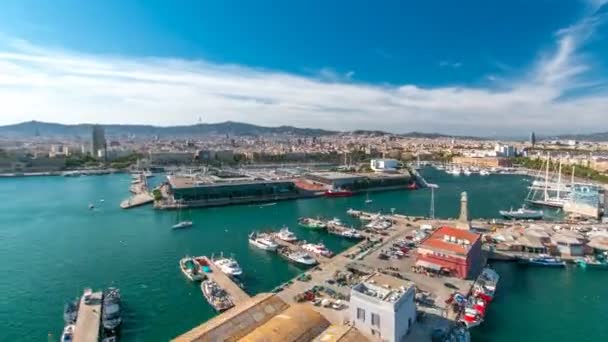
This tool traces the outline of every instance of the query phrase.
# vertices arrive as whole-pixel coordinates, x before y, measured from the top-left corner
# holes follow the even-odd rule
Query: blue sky
[[[399,132],[416,130],[460,134],[523,134],[533,130],[545,133],[607,131],[608,103],[608,33],[606,0],[416,1],[284,1],[117,1],[57,1],[4,0],[0,14],[0,103],[0,125],[29,120],[69,122],[140,123],[163,125],[195,123],[201,116],[205,122],[242,121],[265,125],[290,125],[339,129],[381,129]]]

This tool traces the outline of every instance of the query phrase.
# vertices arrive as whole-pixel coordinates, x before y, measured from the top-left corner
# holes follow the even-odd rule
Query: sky
[[[0,126],[31,120],[66,123],[150,124],[163,126],[235,121],[271,126],[286,125],[342,130],[375,129],[399,133],[414,131],[490,136],[523,135],[533,131],[543,134],[608,132],[608,0],[514,0],[336,1],[132,0],[37,0],[3,0],[0,12]]]

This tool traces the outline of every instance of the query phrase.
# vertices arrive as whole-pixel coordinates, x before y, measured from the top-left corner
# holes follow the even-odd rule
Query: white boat
[[[378,230],[384,230],[390,228],[393,224],[388,220],[380,218],[381,219],[378,219],[374,220],[365,226],[368,228]]]
[[[288,227],[284,226],[276,235],[276,238],[288,242],[294,242],[298,240],[297,236],[292,232],[290,231]]]
[[[185,257],[180,260],[179,264],[182,272],[189,280],[194,281],[200,281],[205,279],[206,277],[202,271],[200,266],[194,258],[189,257]]]
[[[331,257],[333,256],[333,252],[332,252],[328,249],[327,249],[325,245],[321,243],[316,244],[308,243],[309,244],[304,244],[300,247],[305,250],[312,253],[326,257]]]
[[[191,221],[181,221],[176,224],[172,226],[172,229],[176,229],[174,230],[188,228],[193,226],[193,222]]]
[[[241,268],[237,261],[233,258],[226,258],[222,256],[222,257],[213,260],[213,263],[224,273],[230,276],[239,276],[243,273]]]
[[[446,173],[456,176],[458,176],[462,174],[462,169],[458,167],[453,167],[453,168],[446,170]]]
[[[338,235],[346,238],[353,239],[360,239],[364,237],[355,229],[351,228],[347,229],[345,229],[339,232],[338,231]]]
[[[369,198],[369,193],[367,193],[366,197],[365,204],[368,204],[373,202],[374,201]]]
[[[327,224],[329,226],[341,226],[343,225],[342,221],[338,218],[334,218],[331,220],[327,221],[326,225]]]
[[[91,210],[95,209],[95,208],[94,204],[90,203],[88,206],[88,209]]]
[[[283,257],[290,261],[294,262],[294,263],[306,266],[312,266],[318,264],[317,260],[305,252],[292,251],[288,248],[283,248],[279,250],[279,254]]]
[[[483,169],[478,173],[482,176],[486,176],[491,174],[490,173],[488,170],[484,169]]]
[[[263,250],[272,251],[276,251],[279,245],[270,237],[266,234],[259,234],[255,232],[252,232],[249,236],[249,243],[254,246]]]
[[[463,171],[463,174],[468,176],[472,174],[471,170],[469,168],[465,168]]]
[[[61,336],[60,342],[69,342],[73,341],[75,325],[71,324],[66,326],[65,326]]]

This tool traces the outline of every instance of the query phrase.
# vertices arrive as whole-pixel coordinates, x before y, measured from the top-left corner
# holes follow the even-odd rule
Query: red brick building
[[[476,275],[480,269],[482,260],[481,239],[481,235],[469,231],[450,227],[441,227],[434,232],[425,240],[419,246],[417,252],[417,259],[416,266],[437,271],[447,272],[456,277],[464,279],[472,277]]]

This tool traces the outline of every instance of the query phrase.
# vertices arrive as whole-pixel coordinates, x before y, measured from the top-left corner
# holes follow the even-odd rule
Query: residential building
[[[106,145],[105,132],[103,127],[95,124],[92,128],[91,152],[91,155],[105,159],[106,155],[106,150],[107,146]]]
[[[480,271],[482,264],[481,235],[476,233],[452,227],[440,227],[421,243],[417,250],[417,259],[416,266],[432,270],[438,272],[443,272],[459,278],[466,279],[473,277]]]
[[[350,302],[349,306],[351,319],[358,331],[367,336],[372,340],[378,340],[391,342],[403,340],[410,330],[416,319],[415,288],[413,283],[387,275],[376,273],[363,282],[354,286],[351,290]]]

